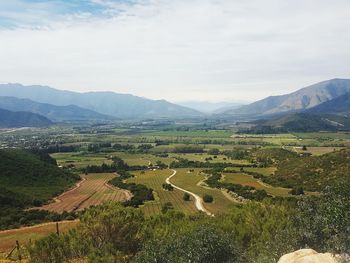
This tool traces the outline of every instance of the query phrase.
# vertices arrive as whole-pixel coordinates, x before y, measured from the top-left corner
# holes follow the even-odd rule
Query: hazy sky
[[[0,0],[0,83],[15,82],[25,84],[39,84],[76,91],[109,90],[152,98],[163,98],[173,101],[200,100],[220,101],[237,100],[253,100],[292,91],[312,83],[331,78],[350,78],[350,0],[131,0],[127,1],[115,0]]]

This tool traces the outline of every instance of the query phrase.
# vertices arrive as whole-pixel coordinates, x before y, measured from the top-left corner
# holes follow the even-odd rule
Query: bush
[[[214,200],[212,196],[207,194],[203,196],[203,201],[206,203],[212,203]]]
[[[162,188],[165,190],[169,191],[173,191],[174,189],[174,187],[170,184],[164,183],[163,185],[162,183]]]
[[[242,259],[242,253],[234,246],[230,236],[226,234],[214,227],[206,225],[193,228],[190,232],[179,236],[174,235],[162,240],[153,240],[146,244],[142,251],[135,257],[135,263],[159,263],[157,262],[168,263],[174,262],[183,263],[204,263],[208,262],[215,263],[236,263],[247,262]]]
[[[190,201],[190,194],[186,193],[184,193],[183,198],[184,201]]]
[[[170,202],[168,202],[162,205],[162,207],[161,212],[164,213],[168,212],[169,210],[173,210],[174,208],[172,203]]]

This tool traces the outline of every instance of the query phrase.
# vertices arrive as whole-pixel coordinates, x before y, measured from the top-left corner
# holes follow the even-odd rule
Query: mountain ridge
[[[52,104],[58,106],[66,106],[71,104],[98,112],[98,113],[105,114],[121,118],[172,118],[195,117],[201,117],[203,114],[195,110],[174,104],[164,100],[152,100],[128,94],[122,94],[108,91],[98,92],[98,91],[82,93],[55,89],[47,86],[34,85],[30,86],[25,86],[21,84],[0,84],[0,96],[10,96],[25,99],[29,99],[38,102]]]
[[[31,127],[45,127],[49,126],[53,124],[50,120],[45,117],[41,115],[29,112],[21,111],[17,112],[9,111],[4,109],[0,109],[0,127],[3,128],[10,128]]]
[[[348,92],[350,92],[350,79],[331,79],[314,84],[303,88],[291,93],[277,96],[270,96],[263,99],[241,107],[237,109],[229,110],[224,112],[225,115],[243,115],[250,116],[254,115],[259,116],[270,115],[305,110],[316,106],[327,101],[331,100]]]
[[[22,99],[14,97],[0,96],[0,108],[15,112],[18,111],[24,111],[39,114],[53,121],[69,121],[92,120],[108,120],[113,119],[113,117],[98,113],[97,112],[74,105],[58,106],[46,103],[41,103],[28,99]]]

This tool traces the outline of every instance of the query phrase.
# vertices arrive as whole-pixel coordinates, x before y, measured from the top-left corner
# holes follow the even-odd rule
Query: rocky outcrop
[[[318,253],[315,251],[311,249],[302,249],[285,255],[281,257],[278,263],[339,263],[342,261],[340,261],[331,254],[329,253]]]

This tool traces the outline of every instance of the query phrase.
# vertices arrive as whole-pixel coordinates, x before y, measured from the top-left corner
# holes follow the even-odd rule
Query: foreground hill
[[[50,120],[43,116],[35,113],[20,111],[22,112],[14,112],[2,109],[0,109],[0,128],[8,128],[29,127],[45,127],[51,125],[52,123]]]
[[[34,113],[42,115],[49,119],[53,121],[68,121],[91,120],[103,120],[112,119],[112,117],[73,105],[63,106],[58,106],[45,103],[40,103],[27,99],[19,99],[15,97],[0,97],[0,108],[5,109],[11,111],[25,111]]]
[[[120,94],[112,92],[93,92],[81,93],[59,90],[44,86],[24,86],[20,84],[2,84],[0,87],[0,96],[11,96],[19,98],[27,98],[38,102],[51,104],[60,106],[75,105],[101,113],[121,118],[159,118],[163,117],[170,118],[197,117],[202,115],[200,112],[162,100],[151,100],[127,94]]]
[[[4,191],[0,191],[0,205],[2,198],[7,198],[11,196],[20,196],[25,205],[30,205],[39,202],[43,202],[60,193],[65,189],[73,184],[78,178],[67,173],[56,166],[54,158],[53,160],[47,155],[32,153],[24,150],[4,149],[0,151],[0,188],[12,194],[3,195]]]
[[[25,150],[3,149],[0,153],[0,229],[11,228],[36,223],[60,219],[57,216],[46,211],[39,211],[33,210],[27,211],[23,208],[34,206],[38,206],[72,186],[79,178],[63,171],[56,166],[56,161],[46,154],[33,153]]]
[[[232,109],[224,112],[225,115],[252,116],[256,117],[259,116],[270,115],[295,111],[299,111],[312,108],[320,104],[338,97],[346,93],[350,92],[350,79],[332,79],[309,86],[289,94],[278,96],[271,96],[248,105],[236,109]]]
[[[279,185],[285,187],[296,186],[300,186],[309,191],[320,191],[329,186],[333,186],[343,182],[348,184],[350,181],[350,148],[318,156],[300,157],[290,158],[286,160],[283,160],[278,163],[278,169],[273,176],[266,178],[266,182],[276,185]]]

